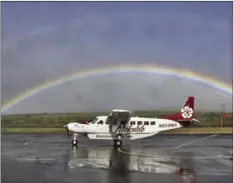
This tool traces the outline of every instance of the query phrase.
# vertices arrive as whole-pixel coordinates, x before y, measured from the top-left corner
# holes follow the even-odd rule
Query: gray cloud
[[[107,65],[116,65],[120,63],[154,63],[179,67],[186,68],[218,78],[229,82],[231,77],[230,44],[230,37],[231,33],[230,22],[205,18],[194,14],[170,13],[166,13],[150,11],[127,10],[118,12],[98,13],[94,12],[69,20],[62,25],[44,26],[35,27],[32,31],[20,37],[11,39],[3,37],[2,50],[2,101],[5,102],[20,92],[37,85],[43,82],[63,75],[68,73],[85,69],[91,67],[104,67]],[[69,103],[74,103],[66,106],[64,110],[98,110],[121,105],[126,107],[135,106],[139,106],[143,108],[144,106],[155,107],[163,102],[151,103],[152,99],[146,98],[143,100],[145,104],[141,105],[141,99],[146,95],[164,101],[163,95],[166,86],[156,87],[144,86],[145,90],[139,89],[136,90],[137,96],[140,100],[135,98],[129,93],[127,99],[123,101],[119,100],[126,94],[118,90],[119,86],[112,81],[108,80],[109,85],[108,92],[98,87],[97,83],[91,82],[91,86],[87,86],[77,93],[73,93]],[[58,102],[64,101],[48,99],[48,96],[43,100],[37,100],[38,97],[28,100],[31,102],[29,109],[27,104],[20,109],[14,109],[14,111],[25,112],[32,110],[35,111],[41,111],[44,106],[51,106],[43,109],[50,111],[63,111]],[[67,96],[67,90],[73,90],[71,86],[66,85],[66,88],[59,88],[59,92],[52,93],[53,97],[64,98],[63,95]],[[177,98],[173,96],[183,97],[184,91],[179,89],[176,84],[173,84],[171,99]],[[134,86],[131,80],[122,79],[120,87]],[[77,101],[82,100],[82,107],[77,106],[73,100],[75,97]],[[215,94],[215,90],[207,90],[213,94],[214,98],[221,94]],[[115,101],[111,104],[107,103],[113,97]],[[225,101],[225,96],[217,102]],[[105,94],[106,97],[96,97]],[[152,96],[151,91],[156,91]],[[201,96],[200,90],[198,95],[203,99]],[[94,91],[92,86],[96,86]],[[205,96],[206,92],[201,94]]]

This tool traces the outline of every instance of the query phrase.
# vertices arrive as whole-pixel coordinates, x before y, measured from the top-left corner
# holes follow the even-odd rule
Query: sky
[[[2,2],[2,77],[2,102],[4,103],[21,92],[47,81],[70,73],[84,70],[88,68],[103,67],[121,64],[158,64],[187,69],[204,74],[228,83],[232,83],[231,57],[232,7],[231,2]],[[42,112],[56,112],[81,110],[108,110],[114,107],[124,106],[128,108],[134,108],[136,102],[137,108],[160,108],[167,98],[166,94],[161,97],[161,92],[168,91],[177,87],[177,91],[169,94],[171,99],[176,97],[177,101],[169,105],[179,106],[179,102],[183,101],[184,95],[189,95],[183,92],[191,85],[193,94],[198,96],[200,101],[204,101],[207,91],[211,93],[208,104],[203,108],[212,110],[214,101],[216,105],[215,109],[219,109],[219,103],[224,102],[231,106],[232,96],[223,94],[218,91],[201,86],[188,82],[182,89],[174,85],[177,81],[173,78],[169,78],[169,85],[164,81],[162,85],[158,84],[167,78],[157,78],[146,75],[140,76],[135,86],[143,84],[143,90],[133,96],[130,90],[136,77],[135,75],[128,76],[117,76],[118,86],[114,84],[112,77],[108,76],[88,80],[88,85],[81,81],[77,81],[60,87],[56,91],[52,90],[34,96],[13,109],[13,113]],[[113,84],[111,89],[103,89],[105,82]],[[132,96],[132,99],[125,100],[125,95]],[[160,90],[152,95],[146,95],[155,90]],[[57,102],[48,102],[54,96]],[[97,97],[99,101],[93,106],[93,102]],[[145,80],[150,80],[150,84],[145,85]],[[110,105],[107,100],[108,96],[112,100]],[[202,102],[199,106],[203,106],[207,102]],[[58,103],[63,103],[62,107],[58,107]],[[119,88],[123,88],[123,92],[119,92]],[[151,104],[147,101],[156,101]],[[199,86],[203,89],[196,90]]]

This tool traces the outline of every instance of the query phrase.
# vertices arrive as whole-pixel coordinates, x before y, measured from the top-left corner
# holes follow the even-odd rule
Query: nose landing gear
[[[72,140],[72,146],[77,146],[78,142],[78,140]]]
[[[77,134],[73,134],[72,146],[75,146],[75,148],[78,144],[77,136],[79,136]]]

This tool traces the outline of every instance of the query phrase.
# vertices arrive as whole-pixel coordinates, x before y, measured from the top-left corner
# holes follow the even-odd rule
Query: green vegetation
[[[39,134],[46,133],[54,133],[52,134],[57,133],[64,133],[65,135],[66,131],[64,128],[2,128],[1,132],[4,133],[17,133],[28,134],[32,133],[35,134],[35,133]]]
[[[218,128],[220,127],[204,127],[200,128],[183,128],[175,130],[166,131],[159,133],[162,134],[232,134],[232,127]],[[27,134],[34,133],[32,134],[39,133],[37,134],[46,133],[54,133],[65,134],[66,132],[64,128],[2,128],[2,133],[18,133]]]
[[[232,134],[232,127],[226,127],[222,128],[218,127],[203,127],[201,128],[182,128],[174,130],[166,131],[165,131],[160,134]]]
[[[1,118],[2,122],[1,124],[2,128],[60,128],[66,124],[72,121],[76,121],[77,122],[90,120],[95,117],[99,115],[109,114],[107,113],[73,113],[53,114],[49,114],[43,113],[45,114],[36,114],[8,115],[2,115]],[[211,113],[197,112],[194,117],[201,121],[201,127],[221,127],[221,114],[219,113],[213,112]],[[136,111],[135,113],[134,111],[134,116],[149,117],[158,117],[165,116],[172,113],[171,111],[167,112],[153,111]],[[227,118],[224,118],[222,123],[223,127],[232,127],[232,113],[229,113]],[[192,126],[195,127],[200,127],[200,125],[196,124]]]

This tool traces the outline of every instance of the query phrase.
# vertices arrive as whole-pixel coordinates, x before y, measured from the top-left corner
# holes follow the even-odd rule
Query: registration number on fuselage
[[[160,129],[161,128],[172,127],[176,127],[177,125],[177,123],[170,123],[166,124],[159,124]]]

